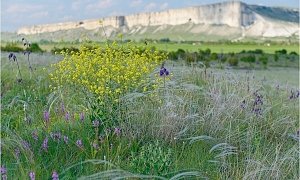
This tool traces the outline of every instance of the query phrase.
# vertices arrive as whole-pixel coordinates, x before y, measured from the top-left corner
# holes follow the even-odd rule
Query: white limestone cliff
[[[284,36],[289,36],[299,31],[299,23],[289,22],[274,21],[259,14],[249,6],[247,4],[237,1],[226,1],[226,2],[207,5],[190,7],[177,9],[171,9],[159,12],[153,12],[141,13],[125,16],[118,16],[108,17],[91,20],[85,20],[77,22],[70,22],[51,24],[37,25],[30,27],[26,27],[22,28],[17,31],[18,34],[34,34],[52,32],[82,28],[89,30],[98,29],[102,27],[117,29],[123,28],[127,29],[131,32],[136,31],[137,27],[164,26],[169,25],[174,26],[186,24],[203,25],[203,27],[207,27],[207,25],[221,25],[236,29],[242,32],[243,36],[263,36],[267,37]],[[194,29],[192,33],[196,32]],[[226,33],[225,31],[220,34]],[[204,28],[199,27],[200,29]]]

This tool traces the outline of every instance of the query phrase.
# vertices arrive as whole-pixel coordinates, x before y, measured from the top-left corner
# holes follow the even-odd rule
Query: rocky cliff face
[[[26,27],[19,29],[18,34],[31,34],[47,32],[52,32],[56,31],[73,29],[82,27],[86,29],[95,29],[101,26],[99,22],[101,19],[103,26],[111,26],[115,28],[119,28],[123,26],[132,27],[141,25],[142,26],[172,25],[177,25],[184,24],[190,22],[197,24],[216,24],[220,25],[223,24],[234,27],[247,26],[253,23],[255,19],[254,15],[251,11],[247,11],[246,4],[236,1],[228,2],[220,3],[209,5],[193,7],[184,8],[180,9],[172,9],[160,12],[156,12],[142,13],[132,15],[111,17],[103,18],[96,20],[87,20],[79,22],[71,22],[52,24],[38,25],[30,27]]]
[[[286,33],[281,31],[278,36],[289,35],[295,33],[295,26],[299,20],[299,15],[297,11],[281,11],[275,8],[274,12],[272,12],[273,9],[269,7],[253,6],[238,1],[226,2],[178,9],[174,9],[158,12],[141,13],[125,16],[119,16],[102,18],[95,20],[86,20],[78,22],[71,22],[52,24],[38,25],[30,27],[26,27],[19,29],[18,34],[32,34],[45,33],[82,28],[88,30],[95,30],[103,26],[107,28],[118,29],[127,29],[130,33],[138,27],[152,27],[169,25],[173,26],[177,26],[185,24],[204,25],[202,26],[210,25],[214,26],[215,25],[227,26],[232,28],[236,28],[243,31],[242,35],[247,35],[245,29],[252,29],[250,35],[263,35],[265,32],[257,32],[250,27],[270,21],[268,20],[273,18],[271,25],[267,27],[280,27],[281,23],[273,23],[273,19],[281,21],[290,21],[291,29],[289,29],[289,25],[283,28],[288,29]],[[276,29],[267,31],[272,31],[271,36],[277,36]],[[258,31],[265,31],[264,26],[260,25]],[[287,17],[283,18],[286,13]],[[296,23],[294,19],[298,20]],[[277,16],[281,18],[276,18]]]

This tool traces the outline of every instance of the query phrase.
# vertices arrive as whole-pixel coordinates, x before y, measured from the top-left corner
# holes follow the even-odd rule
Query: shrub
[[[267,66],[268,61],[268,57],[266,56],[261,56],[259,59],[260,63],[261,61],[264,66],[265,69]]]
[[[121,96],[134,90],[142,84],[153,70],[165,60],[167,56],[165,53],[157,51],[153,51],[148,47],[144,49],[139,48],[130,43],[119,45],[115,42],[111,44],[107,43],[105,47],[101,47],[96,45],[89,45],[89,49],[85,46],[81,46],[78,53],[67,51],[62,53],[64,59],[56,64],[55,65],[55,71],[50,76],[56,87],[63,87],[69,85],[83,88],[93,94],[97,105],[95,105],[94,110],[100,118],[104,118],[109,112],[104,108],[108,108],[112,109],[114,106],[118,107],[118,103]]]
[[[227,61],[227,57],[223,55],[220,57],[221,62],[224,63]]]
[[[163,43],[170,42],[170,39],[168,38],[163,38],[158,41],[163,42],[165,42]]]
[[[71,52],[75,52],[75,53],[79,52],[79,49],[74,47],[67,48],[65,47],[61,48],[53,47],[55,48],[51,49],[51,53],[56,54],[56,53],[67,52],[67,51]]]
[[[238,58],[234,56],[231,56],[228,60],[229,65],[232,66],[237,66],[239,61],[238,62]]]
[[[294,51],[293,51],[288,54],[292,55],[296,55],[297,57],[298,53]]]
[[[278,54],[274,54],[274,60],[276,63],[279,59],[279,58]]]
[[[1,51],[14,52],[23,52],[24,50],[24,49],[18,46],[17,43],[7,43],[3,48],[1,45]]]
[[[209,56],[211,53],[211,51],[208,47],[205,51],[205,55]]]
[[[252,64],[256,62],[256,58],[255,55],[247,55],[249,56],[245,56],[241,58],[241,62],[242,61],[250,64],[249,65],[251,68],[253,65]]]
[[[44,52],[39,46],[37,43],[32,43],[28,49],[26,49],[32,52]]]
[[[166,149],[166,150],[161,147],[157,141],[155,144],[146,145],[141,147],[140,151],[137,153],[132,153],[130,163],[131,169],[133,169],[142,174],[157,175],[162,175],[168,172],[169,169],[173,162],[172,159],[172,153],[171,149]]]
[[[218,58],[218,54],[216,53],[212,53],[210,58],[212,59],[210,60],[217,60]]]
[[[285,49],[281,49],[283,50],[279,50],[275,51],[275,54],[287,54],[287,50]]]
[[[197,54],[195,53],[186,53],[186,61],[189,65],[196,62],[197,60]]]

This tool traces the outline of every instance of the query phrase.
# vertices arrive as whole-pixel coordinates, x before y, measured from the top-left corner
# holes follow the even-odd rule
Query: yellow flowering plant
[[[101,114],[105,113],[106,114],[112,112],[103,112],[107,106],[113,107],[118,105],[120,98],[125,94],[131,92],[146,82],[149,75],[156,68],[167,58],[167,54],[146,46],[142,48],[135,45],[130,42],[123,44],[118,44],[117,42],[108,43],[103,47],[96,44],[87,46],[85,45],[81,46],[79,52],[62,52],[63,60],[54,65],[56,70],[50,75],[55,84],[55,87],[63,87],[67,85],[74,85],[77,87],[82,87],[92,93],[96,99],[96,109],[101,109]]]

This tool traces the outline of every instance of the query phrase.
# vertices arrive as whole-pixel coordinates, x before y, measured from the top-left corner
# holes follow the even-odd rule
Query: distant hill
[[[126,39],[143,39],[147,38],[156,39],[167,38],[178,41],[187,40],[231,40],[235,41],[252,38],[260,39],[261,38],[280,38],[299,37],[299,9],[291,9],[276,7],[270,7],[255,5],[249,5],[245,3],[237,1],[226,1],[226,2],[176,9],[171,9],[159,12],[152,12],[142,13],[125,16],[118,16],[102,18],[91,20],[86,20],[78,22],[71,22],[51,24],[38,25],[30,27],[25,27],[18,30],[17,34],[22,35],[27,35],[37,40],[43,39],[56,41],[63,40],[68,41],[81,40],[86,37],[96,40],[103,40],[105,35],[113,39],[117,34],[122,33]],[[11,37],[16,36],[12,33]]]

